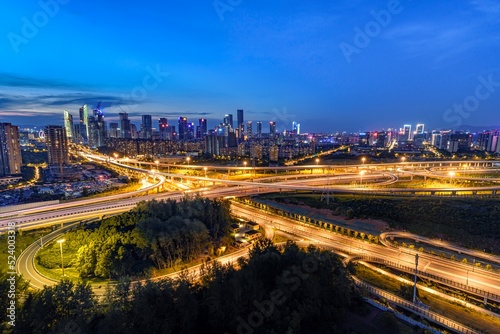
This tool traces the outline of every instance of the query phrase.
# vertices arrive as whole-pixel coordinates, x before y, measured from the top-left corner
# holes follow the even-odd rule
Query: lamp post
[[[204,172],[205,178],[206,180],[207,176],[207,167],[205,167],[203,168]],[[204,181],[204,187],[206,187],[206,181],[205,179]]]
[[[154,161],[156,165],[156,170],[159,171],[159,160],[156,160]]]
[[[189,164],[191,159],[192,158],[188,157],[186,159],[188,166]]]
[[[455,174],[455,172],[451,171],[449,172],[450,180],[450,184],[453,184],[453,177]]]
[[[320,159],[318,158],[315,159],[316,165],[320,164],[319,163]]]
[[[406,159],[406,157],[402,157],[401,159],[403,164],[404,163]]]
[[[64,276],[64,267],[63,256],[62,243],[65,242],[65,239],[60,239],[56,241],[59,243],[60,247],[61,263],[62,273],[63,278]]]
[[[359,175],[360,173],[360,186],[362,185],[363,179],[363,175],[367,172],[363,170],[364,171],[360,171]]]
[[[366,158],[364,157],[360,160],[362,160],[362,164],[364,165],[366,160]]]

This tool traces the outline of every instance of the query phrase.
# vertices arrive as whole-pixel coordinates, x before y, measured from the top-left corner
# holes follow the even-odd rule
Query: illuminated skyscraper
[[[73,139],[73,126],[74,128],[73,121],[73,116],[66,110],[64,110],[64,127],[65,127],[68,139],[68,140],[72,141]]]
[[[223,124],[230,127],[230,131],[232,131],[234,129],[233,122],[233,115],[231,114],[226,114],[223,121]]]
[[[259,136],[259,139],[262,135],[262,122],[258,121],[257,124],[256,133],[258,138]]]
[[[196,137],[198,138],[202,138],[203,136],[207,135],[207,120],[203,118],[201,118],[200,120],[199,118],[199,123],[197,127]]]
[[[238,109],[237,112],[237,120],[239,132],[239,138],[242,139],[243,139],[245,134],[244,121],[244,110],[240,109]]]
[[[420,135],[423,134],[424,134],[424,124],[417,124],[416,129],[416,134]]]
[[[272,121],[270,121],[269,126],[270,126],[269,131],[270,136],[275,136],[276,134],[276,122]]]
[[[48,153],[49,164],[65,164],[69,163],[68,145],[66,133],[65,128],[61,126],[50,125],[45,128],[45,136]]]
[[[120,121],[120,130],[121,138],[125,139],[129,139],[132,138],[131,131],[131,124],[129,119],[128,118],[128,113],[123,112],[125,113],[119,113]]]
[[[253,126],[252,128],[253,124],[252,121],[247,121],[246,134],[247,137],[250,138],[253,136]]]
[[[179,140],[187,140],[188,138],[188,127],[187,118],[185,117],[179,117],[178,121],[178,125],[179,129],[178,130],[179,136]]]
[[[411,138],[411,125],[406,124],[404,125],[403,134],[404,138],[402,139],[406,140],[410,140]]]
[[[141,134],[141,138],[146,139],[151,139],[152,137],[152,116],[150,115],[142,115]]]
[[[14,126],[10,123],[0,123],[0,176],[10,175],[15,174],[20,174],[21,172],[22,161],[19,138],[19,131],[17,126]]]

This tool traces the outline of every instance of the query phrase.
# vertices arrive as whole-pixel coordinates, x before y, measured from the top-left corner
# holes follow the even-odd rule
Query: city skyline
[[[0,67],[0,122],[11,122],[22,126],[35,125],[34,117],[44,116],[48,124],[62,124],[62,110],[75,110],[86,102],[93,108],[100,100],[107,115],[117,115],[124,110],[133,122],[139,122],[141,114],[171,118],[181,115],[191,118],[207,118],[210,125],[219,120],[219,116],[241,108],[247,112],[246,120],[276,121],[280,132],[295,120],[310,132],[354,131],[407,124],[426,123],[432,128],[451,128],[462,125],[497,126],[500,101],[500,64],[495,54],[499,54],[498,24],[499,4],[488,0],[472,0],[461,3],[446,0],[438,5],[429,1],[391,1],[375,4],[365,1],[333,3],[322,1],[305,5],[299,1],[283,3],[245,2],[230,6],[223,1],[208,2],[194,8],[187,4],[171,5],[154,0],[142,7],[121,3],[117,6],[112,2],[95,6],[93,1],[82,3],[49,0],[10,5],[2,17],[4,61]],[[137,17],[148,18],[131,25]]]

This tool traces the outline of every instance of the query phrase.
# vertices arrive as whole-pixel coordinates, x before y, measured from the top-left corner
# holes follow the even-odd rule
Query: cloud
[[[75,88],[82,89],[82,85],[78,85],[74,83],[50,79],[42,79],[17,75],[9,73],[4,72],[0,72],[0,86],[13,87],[43,88],[48,89],[54,88],[65,89],[70,89]]]
[[[495,0],[471,0],[470,2],[471,4],[476,10],[484,12],[490,14],[496,14],[500,13],[500,2],[499,2]]]

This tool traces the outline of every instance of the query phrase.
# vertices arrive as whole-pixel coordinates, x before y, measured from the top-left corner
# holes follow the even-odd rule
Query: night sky
[[[0,85],[0,122],[11,122],[17,125],[62,124],[63,109],[68,109],[77,119],[79,107],[86,102],[92,108],[101,100],[107,122],[116,121],[118,112],[125,110],[137,124],[141,114],[167,117],[174,125],[178,116],[185,116],[193,122],[200,117],[208,118],[210,128],[220,122],[226,113],[236,114],[236,109],[245,109],[245,120],[268,122],[275,119],[280,131],[291,128],[292,121],[301,122],[303,132],[322,132],[372,130],[402,127],[404,123],[425,123],[427,128],[447,128],[462,125],[500,126],[500,2],[496,0],[473,0],[329,1],[258,0],[151,1],[43,0],[25,1],[3,3],[0,13],[1,40]]]

